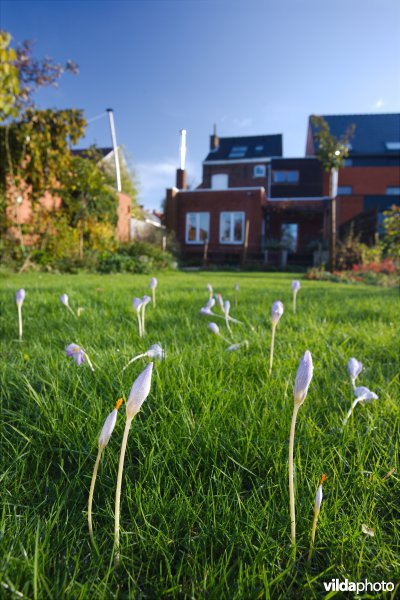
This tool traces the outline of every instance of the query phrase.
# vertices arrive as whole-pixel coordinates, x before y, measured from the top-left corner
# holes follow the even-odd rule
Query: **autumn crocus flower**
[[[211,284],[209,282],[207,285],[207,289],[209,293],[209,300],[213,299],[213,288]]]
[[[362,363],[353,357],[349,359],[347,367],[348,367],[348,372],[354,389],[356,388],[355,383],[356,379],[360,373],[363,367]]]
[[[291,533],[291,543],[295,544],[296,531],[295,510],[294,481],[294,473],[293,458],[294,442],[295,428],[298,410],[303,403],[307,395],[309,386],[313,375],[313,365],[311,353],[307,350],[300,362],[296,375],[294,390],[294,407],[291,425],[289,443],[289,485],[290,507]]]
[[[245,346],[247,349],[249,344],[247,340],[244,340],[243,342],[231,344],[227,349],[226,347],[226,351],[230,352],[234,352],[243,346]]]
[[[22,318],[22,305],[25,298],[26,294],[25,290],[21,288],[21,289],[16,292],[16,300],[18,315],[19,331],[19,335],[20,341],[22,338],[23,331]]]
[[[293,311],[295,314],[296,310],[296,299],[297,293],[300,289],[301,285],[299,280],[293,280],[292,283],[293,301]]]
[[[116,424],[117,416],[118,411],[123,401],[122,398],[118,400],[114,409],[107,417],[102,428],[98,441],[98,452],[94,467],[89,494],[88,507],[88,523],[90,536],[93,544],[94,545],[92,518],[92,508],[94,489],[96,480],[101,457],[103,451],[110,439]]]
[[[343,426],[346,424],[356,405],[360,403],[369,403],[373,400],[378,399],[378,396],[367,388],[363,386],[360,386],[353,391],[356,397],[343,422]]]
[[[156,278],[154,277],[153,276],[149,285],[149,289],[153,290],[152,291],[152,302],[154,309],[156,306],[156,288],[158,284],[158,282]]]
[[[123,371],[131,364],[135,361],[141,358],[146,357],[160,361],[166,357],[166,355],[160,344],[153,344],[149,350],[134,357],[133,357],[123,369]]]
[[[86,359],[92,371],[94,371],[93,365],[89,357],[86,352],[82,347],[74,343],[70,343],[66,348],[66,353],[67,357],[72,357],[78,366],[82,365]]]
[[[271,316],[272,326],[271,340],[270,359],[270,363],[269,374],[273,373],[272,372],[274,349],[275,331],[276,327],[284,311],[284,307],[281,301],[275,301],[272,306]]]
[[[314,516],[311,533],[311,540],[309,554],[308,558],[308,562],[311,562],[312,555],[315,538],[316,528],[320,511],[322,501],[323,497],[322,485],[327,478],[325,474],[323,474],[320,481],[319,486],[317,490],[315,503],[314,508]]]
[[[75,318],[77,316],[69,304],[69,298],[67,294],[65,293],[60,296],[60,300],[63,305],[67,307],[68,310],[72,313]]]
[[[220,330],[217,324],[213,322],[209,322],[211,323],[208,323],[208,327],[212,333],[220,337],[227,343],[231,346],[231,342],[224,337],[220,332]]]
[[[143,403],[150,393],[152,372],[153,368],[153,362],[150,362],[134,382],[126,405],[126,422],[121,447],[119,462],[116,491],[115,504],[115,540],[116,560],[119,561],[120,519],[120,504],[122,480],[123,468],[128,436],[133,419],[138,413]]]

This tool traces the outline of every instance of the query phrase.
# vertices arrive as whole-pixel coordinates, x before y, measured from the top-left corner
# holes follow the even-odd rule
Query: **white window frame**
[[[256,178],[265,178],[266,176],[266,165],[260,164],[258,164],[254,166],[253,171],[253,177]],[[257,170],[261,170],[263,172],[261,173],[257,173]]]
[[[219,243],[225,245],[243,245],[244,241],[245,216],[245,211],[224,211],[220,213],[219,239]],[[240,241],[236,241],[232,239],[234,236],[234,221],[235,215],[242,215],[242,233]],[[230,239],[227,241],[222,239],[222,231],[223,219],[225,215],[230,215]]]
[[[193,245],[204,245],[205,240],[201,240],[199,236],[200,230],[200,215],[206,215],[208,219],[208,227],[207,225],[208,235],[207,239],[209,242],[210,226],[210,213],[203,211],[192,211],[186,213],[185,236],[185,240],[186,244]],[[196,216],[196,240],[189,240],[188,234],[189,226],[189,216],[194,215]]]

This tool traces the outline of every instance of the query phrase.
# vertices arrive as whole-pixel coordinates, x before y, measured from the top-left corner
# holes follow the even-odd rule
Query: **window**
[[[273,183],[278,184],[294,184],[298,183],[299,179],[299,171],[290,171],[276,170],[272,172],[272,179]]]
[[[186,243],[191,244],[203,244],[207,238],[209,240],[209,225],[210,217],[208,212],[193,212],[186,214]]]
[[[338,186],[337,191],[337,195],[340,196],[347,195],[351,195],[353,192],[353,190],[352,186]]]
[[[353,166],[353,160],[348,158],[347,157],[344,161],[344,165],[345,167],[349,167]]]
[[[228,174],[213,174],[211,178],[211,188],[214,189],[219,189],[219,190],[228,188]]]
[[[229,158],[243,158],[245,155],[247,151],[247,146],[233,146],[230,151]]]
[[[245,212],[220,212],[220,243],[225,244],[242,244],[244,239],[244,230]]]
[[[400,141],[395,141],[393,142],[386,142],[386,149],[390,151],[396,151],[400,150]]]
[[[386,189],[386,194],[389,195],[400,195],[400,187],[398,186],[388,186]]]
[[[254,168],[253,173],[253,177],[265,177],[266,175],[266,166],[264,165],[255,165]]]
[[[258,152],[262,152],[264,150],[264,146],[262,145],[258,145],[255,147],[255,151]]]
[[[286,247],[288,249],[292,252],[296,252],[297,248],[298,238],[298,223],[283,223],[281,226],[281,241]]]

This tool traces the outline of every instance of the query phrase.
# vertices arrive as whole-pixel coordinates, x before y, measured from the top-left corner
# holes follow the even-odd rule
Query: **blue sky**
[[[148,208],[158,208],[165,192],[175,182],[175,170],[179,165],[179,129],[187,128],[187,168],[189,184],[196,185],[201,182],[201,163],[208,151],[209,137],[214,122],[221,136],[283,133],[284,156],[304,156],[307,121],[309,114],[400,112],[400,3],[395,0],[114,0],[0,0],[0,27],[10,32],[16,41],[36,39],[35,53],[39,58],[48,55],[61,62],[70,58],[79,64],[79,77],[65,75],[58,89],[41,90],[36,99],[41,107],[82,107],[88,120],[100,114],[108,107],[114,108],[118,143],[124,145],[135,169],[140,192],[139,200]],[[100,146],[110,146],[108,122],[106,117],[91,122],[81,146],[96,143]]]

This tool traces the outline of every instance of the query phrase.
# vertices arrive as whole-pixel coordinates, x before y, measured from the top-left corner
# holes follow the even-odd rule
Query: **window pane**
[[[281,242],[289,249],[293,252],[295,252],[297,248],[298,234],[298,224],[286,223],[287,224],[282,224],[281,229]]]
[[[235,242],[239,242],[243,241],[243,214],[239,213],[234,213],[234,240]]]
[[[298,172],[296,171],[288,171],[287,174],[287,181],[290,183],[297,183],[298,181]]]
[[[187,240],[190,241],[196,241],[196,214],[194,213],[188,213],[187,216]]]
[[[200,241],[204,241],[209,238],[209,214],[207,213],[199,213],[199,239]]]
[[[220,217],[221,218],[220,231],[220,241],[225,242],[229,242],[231,238],[230,232],[231,226],[231,221],[230,214],[222,213]]]
[[[285,181],[285,173],[282,171],[274,171],[273,174],[273,181],[276,183],[281,183]]]

